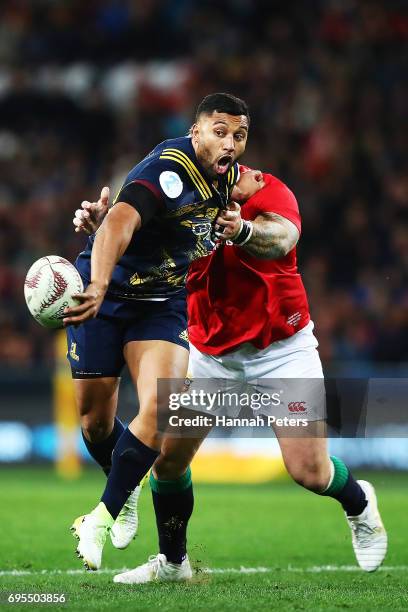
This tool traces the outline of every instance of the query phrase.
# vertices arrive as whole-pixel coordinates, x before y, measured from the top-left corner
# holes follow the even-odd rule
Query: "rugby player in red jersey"
[[[212,254],[193,263],[189,269],[188,296],[190,367],[194,378],[248,382],[261,391],[268,390],[271,379],[292,379],[297,394],[301,388],[313,400],[321,391],[323,374],[303,283],[297,269],[296,246],[301,230],[300,215],[295,197],[289,189],[275,177],[241,167],[241,178],[232,196],[242,204],[233,203],[217,218],[216,227],[221,244]],[[342,504],[352,531],[353,545],[360,567],[369,572],[378,568],[385,556],[387,545],[387,537],[379,515],[373,486],[364,481],[356,481],[340,459],[328,455],[322,413],[312,408],[307,416],[314,434],[297,436],[288,434],[288,426],[274,426],[287,470],[295,481],[315,493],[335,498]],[[167,438],[163,442],[160,456],[156,459],[150,479],[153,495],[161,492],[169,494],[169,519],[182,516],[183,488],[168,484],[189,480],[188,466],[210,427],[194,438],[181,439]],[[114,582],[141,583],[157,579],[163,561],[185,553],[187,520],[179,521],[180,528],[172,533],[159,533],[160,553],[146,564],[116,576]],[[288,401],[279,408],[278,415],[283,417],[292,402]],[[78,212],[76,225],[82,226],[82,215]],[[308,382],[312,384],[311,395]]]

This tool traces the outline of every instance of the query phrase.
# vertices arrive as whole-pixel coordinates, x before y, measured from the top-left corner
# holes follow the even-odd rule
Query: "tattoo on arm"
[[[297,243],[299,238],[299,232],[296,226],[289,220],[275,213],[264,213],[257,216],[253,223],[253,233],[249,242],[242,247],[250,254],[255,257],[263,259],[278,259],[285,256]]]

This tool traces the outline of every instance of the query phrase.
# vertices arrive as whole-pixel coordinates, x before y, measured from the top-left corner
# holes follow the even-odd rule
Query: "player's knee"
[[[163,450],[155,462],[153,470],[156,477],[161,480],[173,480],[182,476],[186,471],[190,463],[181,456],[176,457],[173,453],[167,454]]]
[[[153,449],[160,450],[162,441],[162,434],[157,429],[157,411],[152,406],[148,406],[144,405],[140,407],[139,413],[135,419],[130,423],[129,428],[132,433],[135,436],[147,446]]]
[[[94,415],[90,414],[86,414],[81,417],[81,425],[82,431],[87,440],[94,443],[102,442],[104,440],[109,436],[112,430],[113,426],[113,420],[106,420]]]
[[[308,460],[310,461],[305,461],[288,466],[288,471],[295,482],[301,486],[312,491],[320,491],[324,490],[328,482],[328,476],[325,462],[322,462],[318,460]]]

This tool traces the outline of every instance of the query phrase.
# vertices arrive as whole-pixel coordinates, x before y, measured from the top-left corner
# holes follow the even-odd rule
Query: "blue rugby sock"
[[[190,467],[185,474],[179,478],[171,481],[156,479],[151,472],[150,477],[150,484],[152,492],[153,501],[159,538],[159,552],[165,554],[168,561],[179,564],[185,559],[187,553],[186,550],[187,539],[186,535],[188,523],[193,511],[194,499]]]
[[[82,438],[89,453],[92,457],[102,468],[107,477],[108,476],[111,468],[112,460],[112,452],[117,442],[125,429],[124,426],[119,419],[115,417],[113,429],[112,431],[106,439],[100,442],[92,442],[86,439],[82,430]]]
[[[159,454],[160,453],[148,447],[144,444],[126,428],[116,444],[112,456],[112,467],[107,482],[106,487],[101,499],[112,517],[116,519],[127,499],[151,467]]]

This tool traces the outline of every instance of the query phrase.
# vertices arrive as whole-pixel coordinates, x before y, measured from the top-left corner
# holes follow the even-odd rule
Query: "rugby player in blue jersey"
[[[90,453],[109,477],[100,502],[93,511],[75,521],[71,529],[79,541],[77,551],[88,569],[100,568],[103,546],[110,531],[114,546],[125,548],[137,530],[136,506],[140,483],[159,455],[162,440],[157,433],[157,379],[183,379],[187,370],[188,356],[185,281],[189,263],[213,250],[212,224],[226,205],[238,176],[237,160],[245,149],[249,125],[248,108],[243,101],[228,94],[211,94],[199,104],[190,136],[168,140],[160,144],[129,173],[113,207],[76,261],[76,265],[84,280],[85,291],[77,296],[80,305],[66,310],[64,323],[68,328],[68,356],[71,366],[84,440]],[[139,396],[139,413],[126,429],[116,417],[118,390],[121,372],[126,363]],[[157,502],[156,514],[160,517],[160,504],[169,503],[163,495]],[[193,503],[192,490],[189,502],[185,504],[185,512],[191,514]],[[106,200],[106,189],[100,196]]]

